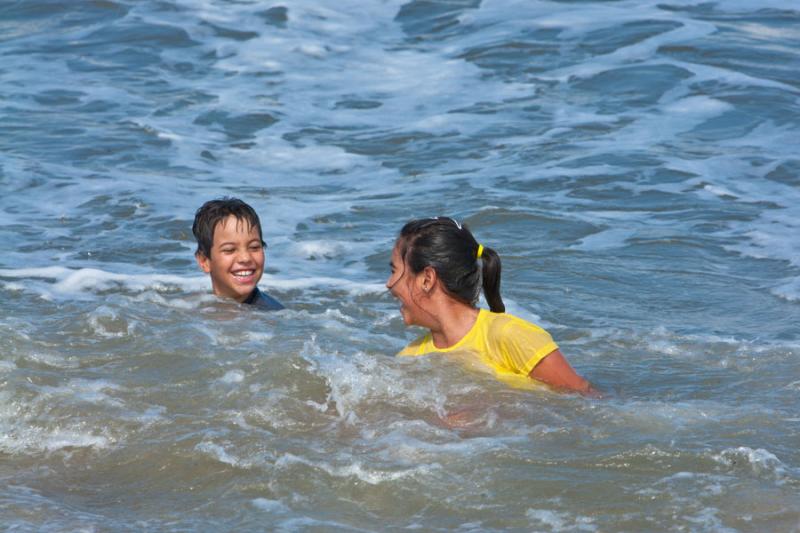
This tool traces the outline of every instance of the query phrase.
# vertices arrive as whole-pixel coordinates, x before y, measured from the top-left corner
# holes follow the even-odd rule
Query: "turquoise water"
[[[5,244],[0,273],[0,524],[13,531],[799,531],[800,520],[800,10],[785,1],[476,1],[288,2],[175,0],[72,2],[0,1],[0,236]],[[504,259],[503,293],[510,311],[548,328],[578,371],[606,393],[602,400],[513,388],[444,357],[409,361],[391,357],[419,332],[404,328],[395,302],[384,288],[393,237],[408,218],[444,214],[462,219]],[[240,196],[260,211],[269,248],[261,287],[290,307],[270,315],[216,300],[194,262],[191,220],[200,203],[224,195]]]

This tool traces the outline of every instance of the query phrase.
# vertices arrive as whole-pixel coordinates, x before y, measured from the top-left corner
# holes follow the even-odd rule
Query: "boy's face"
[[[210,275],[214,294],[223,297],[232,298],[240,302],[246,300],[262,277],[265,259],[263,247],[257,227],[248,227],[247,222],[238,220],[233,216],[229,216],[215,226],[210,258],[198,253],[195,257],[202,270]]]

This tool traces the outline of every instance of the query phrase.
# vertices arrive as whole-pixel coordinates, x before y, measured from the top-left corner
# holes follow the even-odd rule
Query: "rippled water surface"
[[[785,0],[449,1],[101,1],[3,0],[0,4],[0,283],[0,521],[10,531],[799,531],[800,511],[800,10]],[[561,395],[537,387],[515,388],[443,356],[409,361],[392,356],[419,332],[404,328],[395,302],[383,287],[394,236],[408,218],[443,214],[462,219],[504,259],[503,291],[509,311],[548,327],[578,371],[606,393],[601,400]],[[192,217],[200,203],[224,195],[241,196],[260,211],[269,248],[262,287],[289,307],[270,314],[215,299],[193,260]]]

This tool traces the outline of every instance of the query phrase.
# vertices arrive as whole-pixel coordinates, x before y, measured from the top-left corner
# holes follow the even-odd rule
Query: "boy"
[[[210,275],[214,294],[221,297],[231,298],[241,303],[253,305],[266,310],[277,310],[285,308],[279,302],[258,289],[257,285],[262,276],[265,259],[264,250],[265,246],[259,218],[253,208],[241,200],[227,197],[220,199],[208,201],[197,210],[192,229],[198,245],[195,255],[198,264],[203,271]]]

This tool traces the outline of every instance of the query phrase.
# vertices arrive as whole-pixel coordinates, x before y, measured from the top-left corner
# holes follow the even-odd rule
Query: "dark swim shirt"
[[[248,305],[252,305],[261,309],[269,311],[281,310],[285,308],[281,303],[268,295],[262,292],[256,287],[246,300],[243,303]]]

